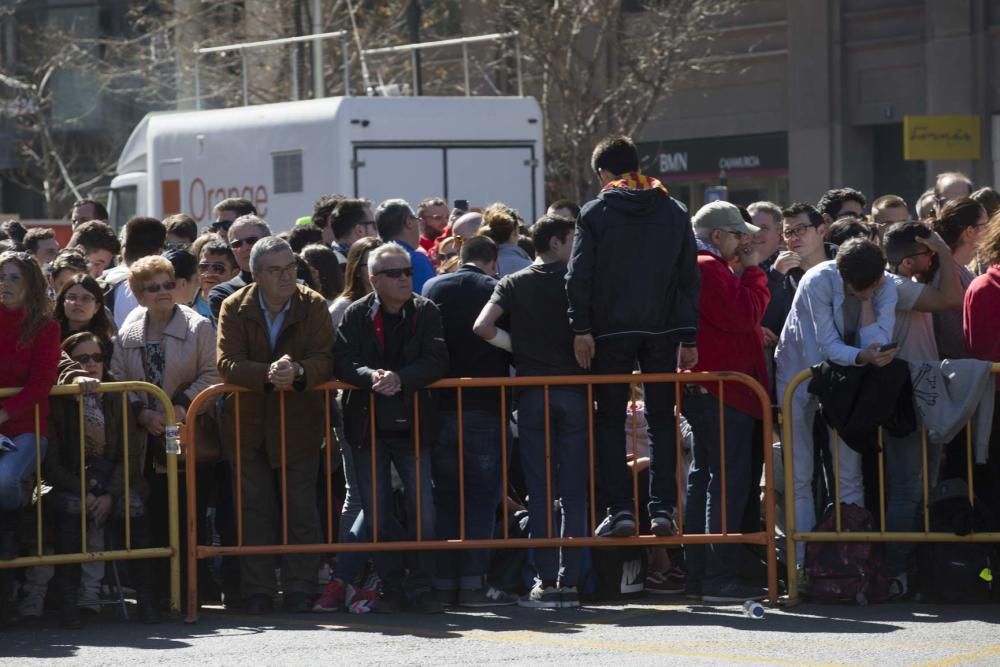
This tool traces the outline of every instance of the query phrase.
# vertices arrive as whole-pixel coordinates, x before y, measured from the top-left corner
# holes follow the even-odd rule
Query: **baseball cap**
[[[727,201],[716,201],[705,205],[698,210],[692,218],[692,225],[698,229],[707,230],[718,229],[731,232],[739,232],[751,234],[758,232],[760,228],[745,221],[742,216],[738,207]]]

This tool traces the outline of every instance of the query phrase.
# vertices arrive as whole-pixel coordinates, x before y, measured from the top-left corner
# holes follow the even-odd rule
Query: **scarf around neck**
[[[642,174],[638,172],[630,172],[622,175],[617,179],[612,181],[602,187],[602,191],[613,189],[645,190],[656,189],[662,190],[665,194],[669,194],[668,190],[659,180]]]

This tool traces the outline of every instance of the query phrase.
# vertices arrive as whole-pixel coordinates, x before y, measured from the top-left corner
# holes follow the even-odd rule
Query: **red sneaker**
[[[342,609],[346,598],[346,588],[343,582],[338,579],[334,579],[327,584],[319,598],[314,602],[313,611],[318,613],[335,612]]]

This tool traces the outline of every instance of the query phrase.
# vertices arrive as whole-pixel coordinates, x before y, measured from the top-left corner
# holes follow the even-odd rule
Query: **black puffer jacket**
[[[584,206],[579,217],[567,277],[570,325],[577,334],[591,333],[595,338],[628,335],[672,335],[682,342],[694,342],[697,329],[700,279],[696,256],[696,245],[688,213],[682,205],[659,188],[637,190],[616,188],[602,191],[598,197]]]

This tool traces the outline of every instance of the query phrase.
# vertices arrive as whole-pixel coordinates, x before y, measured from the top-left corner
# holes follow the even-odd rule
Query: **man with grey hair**
[[[378,540],[414,539],[419,519],[422,540],[435,538],[435,517],[432,486],[431,449],[438,435],[436,393],[425,388],[448,372],[448,356],[440,313],[435,303],[414,294],[411,254],[399,245],[388,243],[369,252],[368,265],[373,292],[349,305],[338,329],[334,356],[336,377],[358,388],[346,391],[342,399],[346,445],[352,448],[363,511],[351,531],[356,540],[365,541],[372,530]],[[381,552],[375,555],[376,567],[386,586],[380,608],[385,612],[406,607],[426,613],[441,610],[430,588],[435,557],[429,551],[412,553],[408,575],[404,567],[403,553]],[[405,488],[406,535],[392,516],[392,487],[390,481],[390,463],[395,465]],[[372,489],[372,446],[376,449],[375,473],[376,489]],[[373,404],[374,416],[368,412]]]
[[[401,199],[391,199],[381,202],[375,213],[375,222],[379,237],[386,242],[393,242],[403,247],[410,256],[412,272],[412,290],[419,294],[422,290],[424,283],[435,275],[433,267],[426,254],[417,250],[420,243],[420,219],[415,215],[407,202]]]
[[[275,535],[285,533],[289,544],[316,544],[322,539],[316,501],[316,477],[324,431],[324,393],[306,391],[332,378],[334,333],[324,297],[296,282],[297,264],[288,242],[269,235],[257,241],[247,259],[254,281],[223,301],[219,319],[218,342],[218,368],[223,381],[250,389],[240,396],[239,459],[235,459],[233,439],[225,439],[234,474],[240,470],[245,545],[271,544]],[[320,558],[314,554],[289,554],[282,557],[281,576],[286,612],[311,612]],[[277,592],[273,556],[240,558],[241,590],[247,613],[258,614],[270,611]],[[259,230],[257,223],[237,224],[230,229],[232,239],[247,239],[240,232]],[[280,469],[285,512],[278,512],[283,503],[275,491],[275,471]],[[226,401],[226,415],[235,415],[235,395]],[[287,516],[287,523],[280,532],[277,517]]]
[[[272,236],[270,228],[264,220],[253,214],[249,214],[238,217],[228,229],[228,243],[235,257],[240,270],[239,274],[230,280],[220,284],[213,288],[209,294],[209,305],[214,319],[218,320],[222,303],[231,295],[240,289],[253,282],[253,277],[250,267],[250,259],[251,251],[255,243],[261,239]]]

